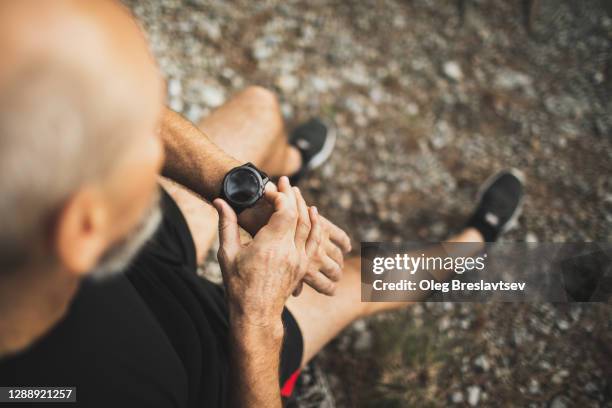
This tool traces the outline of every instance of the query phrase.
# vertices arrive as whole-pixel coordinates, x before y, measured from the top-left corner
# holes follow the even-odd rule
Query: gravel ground
[[[169,106],[196,121],[245,85],[260,84],[277,90],[289,126],[316,114],[336,123],[339,135],[333,158],[303,184],[309,200],[350,233],[355,241],[437,241],[458,230],[471,210],[476,189],[490,173],[513,166],[526,172],[528,197],[518,227],[503,238],[509,241],[612,241],[612,7],[604,1],[425,1],[225,1],[127,0],[147,31],[160,65],[168,80]],[[356,323],[328,347],[306,377],[294,406],[531,406],[535,407],[612,406],[612,316],[610,304],[570,305],[532,304],[422,304],[410,309]]]

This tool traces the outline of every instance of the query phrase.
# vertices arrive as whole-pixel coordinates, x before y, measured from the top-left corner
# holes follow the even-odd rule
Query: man
[[[60,0],[51,2],[25,1],[0,3],[0,215],[0,386],[77,386],[77,401],[81,406],[179,407],[224,406],[281,406],[281,389],[287,396],[300,368],[353,319],[400,306],[396,303],[360,303],[359,258],[342,259],[351,248],[347,235],[308,206],[284,174],[296,179],[330,155],[333,137],[320,122],[309,122],[294,131],[288,144],[276,98],[264,88],[248,88],[195,126],[163,107],[163,84],[142,35],[127,11],[115,1]],[[478,242],[495,239],[517,212],[522,194],[521,182],[509,172],[492,181],[468,225],[453,241]],[[253,175],[278,179],[277,186],[269,182],[253,208],[240,208],[232,198],[233,191],[225,181],[248,161]],[[225,291],[195,274],[214,237],[218,222],[220,237],[219,256]],[[241,240],[239,225],[252,234],[253,240]],[[215,210],[201,198],[213,202]]]

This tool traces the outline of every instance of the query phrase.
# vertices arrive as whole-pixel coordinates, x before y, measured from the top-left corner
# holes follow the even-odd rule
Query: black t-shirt
[[[232,386],[229,381],[228,315],[222,288],[197,276],[194,244],[183,216],[173,200],[164,191],[162,202],[164,217],[160,228],[143,249],[126,272],[100,281],[84,280],[66,316],[41,339],[19,354],[0,360],[0,386],[76,386],[77,404],[70,403],[65,406],[104,407],[224,407]],[[286,309],[283,315],[285,335],[281,357],[281,384],[295,376],[302,356],[302,340],[298,325]]]

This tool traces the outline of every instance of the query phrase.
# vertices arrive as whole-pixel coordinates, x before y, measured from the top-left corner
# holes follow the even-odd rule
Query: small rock
[[[363,331],[356,340],[353,345],[354,349],[357,351],[364,351],[370,349],[372,344],[372,334],[368,331]]]
[[[441,222],[436,222],[432,225],[430,229],[432,234],[436,237],[441,237],[446,234],[447,230],[446,224],[445,223],[440,221]]]
[[[202,108],[198,105],[197,104],[193,104],[189,106],[185,115],[192,123],[198,123],[201,119],[203,116],[204,112]]]
[[[294,112],[293,107],[291,104],[285,102],[281,104],[281,111],[285,119],[289,119],[293,117]]]
[[[406,106],[406,110],[409,116],[414,116],[418,115],[419,111],[420,111],[419,106],[415,103],[408,103]]]
[[[566,398],[562,396],[556,396],[551,402],[549,406],[551,408],[566,408],[568,407]]]
[[[176,112],[180,112],[183,110],[184,104],[182,99],[178,97],[171,97],[169,101],[169,106],[172,110]]]
[[[437,122],[434,128],[431,141],[434,149],[439,149],[444,147],[452,141],[453,137],[453,132],[451,128],[447,122],[442,120]]]
[[[367,86],[370,82],[370,76],[367,71],[364,65],[360,63],[355,63],[357,64],[352,64],[349,68],[343,71],[344,76],[347,80],[352,83],[358,85]]]
[[[484,355],[480,355],[474,362],[475,365],[479,367],[484,371],[486,372],[487,371],[490,369],[490,364],[486,356]]]
[[[480,398],[480,394],[481,392],[480,387],[476,386],[471,386],[467,388],[468,396],[467,400],[469,404],[469,405],[473,406],[477,405]]]
[[[559,371],[552,376],[551,381],[555,384],[561,384],[565,378],[569,375],[569,371],[564,369]]]
[[[463,79],[463,73],[460,66],[457,62],[453,61],[448,61],[444,63],[443,67],[443,71],[444,73],[447,77],[456,81],[459,81]]]
[[[593,394],[597,392],[598,390],[598,389],[597,385],[593,382],[587,382],[589,383],[585,384],[584,390],[589,393]]]
[[[570,326],[569,322],[568,322],[565,320],[561,320],[557,321],[557,326],[559,329],[564,331],[568,329]]]
[[[532,85],[532,78],[528,75],[512,70],[508,69],[504,69],[497,73],[494,82],[495,86],[501,89],[510,90],[521,88],[529,90]]]
[[[216,107],[221,105],[225,100],[225,95],[223,90],[219,88],[212,86],[204,86],[201,92],[201,96],[202,100],[207,106],[212,107]]]
[[[377,87],[372,88],[369,93],[370,98],[374,103],[378,104],[384,101],[384,100],[386,96],[385,92],[381,87],[377,86]]]
[[[182,91],[182,87],[180,79],[174,78],[169,79],[167,86],[168,88],[168,93],[170,97],[178,97],[181,95]]]
[[[540,387],[539,382],[535,379],[531,379],[529,386],[529,392],[532,394],[536,394],[540,393]]]
[[[314,89],[318,92],[325,92],[329,89],[329,85],[327,81],[324,79],[316,76],[311,78],[311,83]]]
[[[381,235],[381,233],[379,229],[375,227],[374,227],[367,230],[366,231],[362,239],[366,242],[376,242],[380,239]]]
[[[270,35],[265,37],[258,39],[254,42],[252,52],[254,58],[259,61],[264,60],[268,58],[273,55],[280,40],[277,36]]]
[[[438,323],[438,329],[441,331],[446,331],[451,325],[451,320],[448,316],[444,316],[442,317],[441,317]]]
[[[352,325],[352,328],[357,331],[359,332],[363,332],[365,331],[367,327],[366,322],[362,319],[358,319],[360,320],[356,320]]]
[[[347,191],[343,191],[338,200],[340,207],[346,210],[350,208],[352,204],[352,197],[350,192]]]
[[[218,41],[221,37],[221,29],[218,23],[213,21],[208,20],[202,20],[200,23],[200,28],[210,39],[214,41]]]
[[[299,80],[293,75],[289,74],[282,74],[277,80],[277,84],[282,91],[286,93],[290,93],[296,90],[299,84]]]
[[[457,391],[452,394],[451,399],[452,402],[458,404],[462,402],[463,402],[464,396],[463,398],[463,394],[461,391]]]
[[[355,123],[360,127],[365,127],[367,126],[369,122],[365,115],[359,115],[355,117]]]

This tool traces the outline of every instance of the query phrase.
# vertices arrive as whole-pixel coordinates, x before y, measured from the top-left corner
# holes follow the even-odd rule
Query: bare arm
[[[281,401],[279,389],[279,376],[280,356],[283,334],[283,326],[280,320],[270,323],[270,327],[252,325],[247,322],[241,322],[240,318],[232,317],[230,321],[230,329],[232,333],[230,337],[231,347],[231,356],[230,367],[231,383],[236,385],[229,397],[229,403],[231,407],[281,407]]]
[[[183,185],[211,202],[218,196],[224,175],[233,168],[243,164],[228,154],[211,141],[209,137],[182,116],[166,108],[160,126],[160,133],[164,146],[166,158],[162,174],[167,177]]]
[[[281,316],[286,300],[304,277],[309,261],[320,248],[321,230],[315,208],[308,209],[304,201],[289,184],[285,177],[279,181],[279,191],[266,193],[274,204],[274,211],[268,223],[260,229],[252,241],[244,245],[240,241],[236,214],[225,201],[218,199],[213,202],[220,215],[219,227],[220,245],[218,256],[227,297],[231,335],[231,376],[238,389],[230,395],[231,405],[237,407],[280,407],[279,363],[283,332]]]

